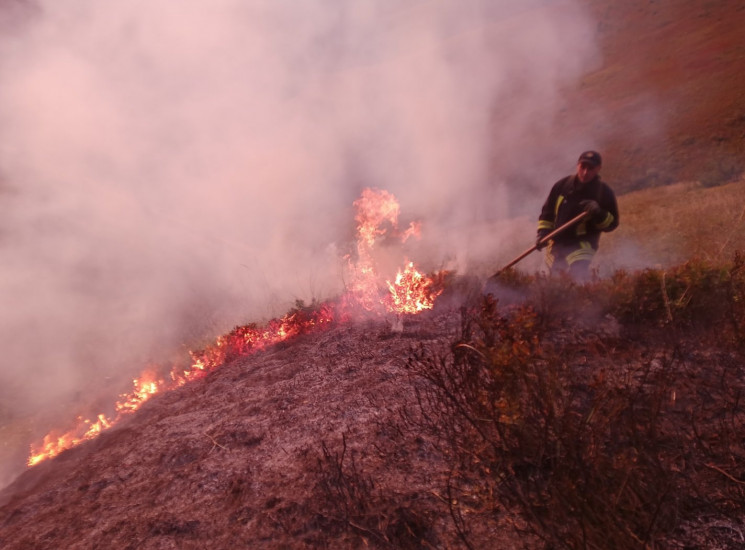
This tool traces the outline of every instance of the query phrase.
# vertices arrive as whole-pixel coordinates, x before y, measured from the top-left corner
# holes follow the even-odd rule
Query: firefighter
[[[619,216],[615,194],[607,184],[600,180],[599,173],[602,166],[602,157],[597,151],[586,151],[581,154],[577,163],[576,173],[560,180],[554,184],[542,208],[539,218],[536,244],[539,250],[546,247],[545,261],[552,273],[568,272],[571,277],[579,281],[586,281],[589,277],[591,262],[598,248],[601,232],[611,232],[619,225]],[[553,230],[568,222],[584,211],[589,214],[586,218],[556,235],[545,244],[540,241]]]

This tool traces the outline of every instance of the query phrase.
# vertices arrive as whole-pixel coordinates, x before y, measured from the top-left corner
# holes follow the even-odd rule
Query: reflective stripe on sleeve
[[[554,222],[553,222],[546,220],[539,220],[538,223],[538,228],[539,230],[546,229],[552,230],[555,226]]]
[[[607,215],[601,223],[595,225],[599,229],[605,229],[610,226],[613,222],[615,218],[614,217],[609,211]]]

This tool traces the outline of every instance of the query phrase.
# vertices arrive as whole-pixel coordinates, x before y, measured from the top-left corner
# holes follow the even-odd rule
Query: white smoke
[[[0,35],[0,301],[0,386],[15,388],[13,403],[27,414],[56,401],[76,399],[81,387],[97,386],[116,370],[131,378],[148,360],[210,327],[219,331],[236,324],[282,314],[295,299],[323,299],[342,290],[340,254],[353,231],[353,202],[367,185],[388,190],[400,200],[402,217],[422,220],[425,257],[411,259],[435,264],[453,260],[460,270],[501,246],[495,236],[479,234],[472,228],[510,218],[513,206],[522,200],[535,215],[550,182],[531,178],[539,168],[558,178],[568,170],[582,145],[558,139],[542,163],[530,137],[552,126],[562,103],[562,91],[600,62],[593,38],[594,23],[577,2],[506,0],[333,0],[109,0],[40,0],[11,33]]]

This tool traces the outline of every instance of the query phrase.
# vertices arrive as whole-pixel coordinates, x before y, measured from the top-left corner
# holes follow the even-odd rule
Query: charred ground
[[[332,547],[345,542],[358,544],[365,536],[383,542],[391,529],[404,538],[436,537],[438,497],[429,481],[444,476],[425,440],[392,445],[393,428],[402,404],[413,401],[413,390],[404,367],[407,353],[415,343],[446,345],[457,329],[457,320],[447,314],[435,314],[408,321],[402,334],[393,333],[385,322],[372,321],[339,326],[319,335],[306,335],[290,343],[227,364],[200,382],[154,399],[127,423],[25,474],[4,493],[2,546],[6,548],[123,546],[132,548],[201,547]],[[406,466],[390,472],[385,457],[390,451],[401,458]],[[379,498],[390,504],[385,510],[376,510]],[[422,532],[407,534],[413,524],[421,526]]]

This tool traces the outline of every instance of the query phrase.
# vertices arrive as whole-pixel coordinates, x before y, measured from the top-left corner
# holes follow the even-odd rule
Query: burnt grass
[[[671,269],[623,273],[585,284],[511,271],[485,286],[465,277],[452,277],[433,311],[403,319],[403,330],[394,330],[396,319],[367,318],[343,323],[227,362],[201,379],[151,399],[131,417],[94,439],[27,470],[0,494],[0,547],[7,549],[60,548],[604,548],[745,548],[745,384],[742,337],[745,326],[745,267],[739,254],[726,266],[693,261]]]

